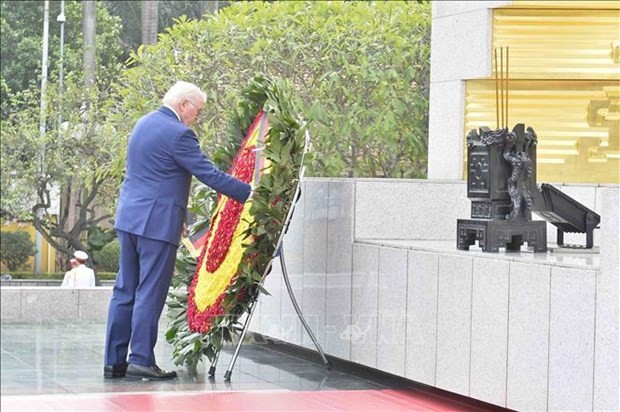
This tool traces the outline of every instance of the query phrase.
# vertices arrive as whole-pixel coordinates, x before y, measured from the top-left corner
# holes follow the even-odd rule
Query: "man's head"
[[[182,121],[186,126],[190,126],[198,117],[206,101],[206,94],[194,84],[182,81],[178,81],[170,88],[163,98],[163,103],[172,107],[179,115]]]
[[[84,264],[88,259],[88,255],[86,252],[79,250],[74,252],[74,259],[80,264]]]

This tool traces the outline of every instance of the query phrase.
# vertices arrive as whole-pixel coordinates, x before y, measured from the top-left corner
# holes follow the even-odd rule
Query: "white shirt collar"
[[[174,108],[173,109],[170,105],[164,104],[164,108],[165,107],[171,110],[175,115],[178,119],[180,122],[181,120],[181,119],[179,115]]]

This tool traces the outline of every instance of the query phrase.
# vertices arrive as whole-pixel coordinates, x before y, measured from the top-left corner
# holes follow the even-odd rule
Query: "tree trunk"
[[[142,0],[141,5],[141,40],[143,45],[149,45],[157,43],[158,16],[158,0]]]
[[[83,56],[83,63],[85,78],[85,84],[86,88],[90,88],[95,84],[96,76],[96,62],[95,58],[96,46],[95,40],[96,32],[96,0],[86,0],[82,2],[83,20],[82,27],[84,43]]]
[[[99,223],[113,217],[109,214],[98,215],[95,210],[96,206],[95,199],[100,190],[101,181],[94,181],[90,190],[78,188],[77,201],[73,195],[73,187],[70,180],[63,189],[62,198],[62,205],[58,215],[53,218],[45,212],[50,208],[51,202],[48,184],[47,180],[42,180],[37,189],[38,202],[32,207],[33,225],[56,251],[67,257],[75,250],[82,250],[89,251],[88,242],[82,238],[82,234],[88,232],[89,228],[97,227]],[[70,214],[75,212],[77,216],[70,222]]]

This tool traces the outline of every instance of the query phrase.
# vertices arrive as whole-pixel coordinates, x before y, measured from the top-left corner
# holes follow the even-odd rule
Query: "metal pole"
[[[306,331],[310,337],[313,342],[323,361],[327,369],[331,371],[332,365],[327,359],[321,347],[313,333],[310,327],[307,323],[296,300],[290,281],[284,258],[283,243],[280,246],[280,259],[284,281],[290,298],[296,312]]]
[[[248,330],[249,325],[254,314],[254,308],[257,302],[258,297],[254,298],[249,306],[249,310],[241,333],[236,347],[227,369],[224,375],[224,380],[230,380],[232,372],[238,356],[246,334]],[[266,269],[260,282],[260,286],[262,286],[267,275],[271,269],[272,262],[270,262]],[[214,364],[212,367],[214,368]]]
[[[219,357],[221,350],[222,349],[219,349],[216,354],[210,366],[210,368],[208,372],[209,376],[213,376],[215,373],[216,367]]]
[[[39,164],[38,171],[41,177],[43,177],[44,172],[45,152],[46,117],[47,106],[46,97],[46,91],[48,71],[48,54],[49,32],[49,0],[45,0],[44,5],[44,21],[43,34],[42,57],[41,92],[40,115],[39,129],[40,139]],[[35,236],[37,252],[35,259],[35,273],[41,273],[42,269],[42,236],[39,231],[35,231]]]
[[[61,13],[57,16],[57,20],[60,24],[60,50],[59,73],[59,99],[60,101],[58,117],[58,137],[60,140],[61,136],[62,112],[63,104],[64,78],[63,66],[64,60],[64,22],[66,21],[66,17],[64,13],[64,8],[65,4],[64,0],[61,0]]]

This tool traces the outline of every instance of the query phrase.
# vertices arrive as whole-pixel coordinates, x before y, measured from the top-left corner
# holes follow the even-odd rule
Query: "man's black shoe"
[[[133,364],[129,364],[126,373],[126,378],[130,380],[164,380],[173,379],[177,377],[177,373],[174,371],[169,372],[161,369],[156,365],[152,366],[145,366]]]
[[[109,379],[111,379],[125,377],[127,368],[128,368],[128,364],[126,363],[122,363],[124,364],[116,365],[105,365],[104,368],[104,378]]]

